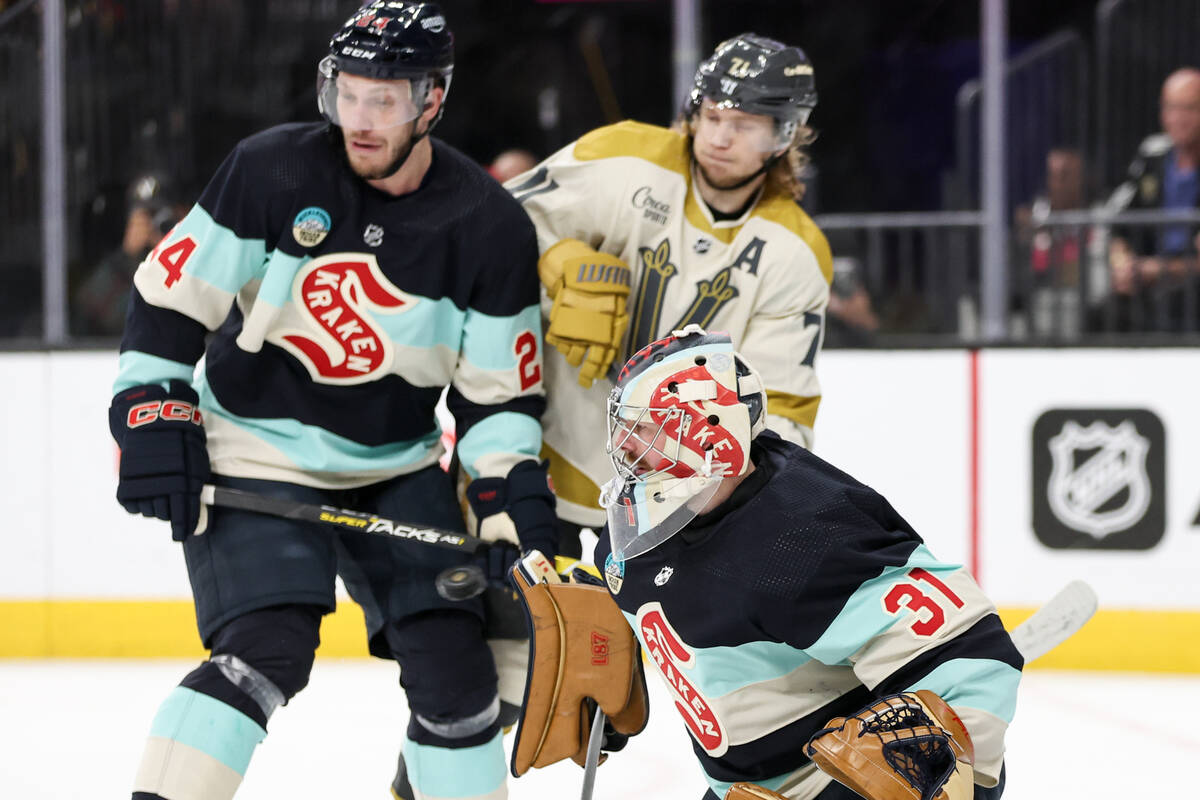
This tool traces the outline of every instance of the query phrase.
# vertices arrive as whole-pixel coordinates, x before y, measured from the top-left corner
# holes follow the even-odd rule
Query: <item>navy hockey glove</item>
[[[197,527],[201,512],[200,491],[211,475],[205,435],[196,392],[186,382],[172,379],[167,390],[156,384],[136,386],[119,393],[113,399],[109,412],[110,431],[121,450],[117,499],[128,512],[170,521],[174,541],[181,541]]]
[[[479,536],[491,544],[477,556],[477,561],[493,584],[506,585],[508,571],[519,555],[514,539],[520,544],[520,551],[540,550],[552,563],[557,553],[558,542],[554,495],[549,487],[545,465],[528,459],[515,465],[505,478],[480,478],[470,483],[466,491],[467,499],[479,523]]]

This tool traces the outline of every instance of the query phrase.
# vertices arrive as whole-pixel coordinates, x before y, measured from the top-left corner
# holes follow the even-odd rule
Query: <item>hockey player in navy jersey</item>
[[[603,492],[609,520],[595,551],[608,591],[636,636],[650,670],[660,674],[682,717],[709,788],[708,799],[725,797],[735,782],[751,782],[793,800],[858,798],[830,776],[843,761],[839,780],[864,781],[872,764],[893,789],[871,797],[917,797],[881,755],[888,737],[842,735],[848,726],[884,718],[894,740],[918,742],[906,766],[932,767],[912,781],[948,781],[923,796],[943,800],[999,797],[1003,789],[1004,734],[1013,716],[1023,662],[991,604],[964,568],[939,561],[885,498],[814,455],[764,429],[765,394],[760,377],[733,349],[729,336],[691,326],[642,348],[622,368],[608,401],[609,452],[616,475]],[[604,693],[600,677],[584,689],[556,685],[556,697],[591,697],[630,733],[640,729],[638,680],[621,677],[626,693]],[[541,712],[545,693],[535,668],[515,753],[538,753],[514,761],[514,774],[573,751],[577,740],[554,752],[522,748],[527,728],[537,738],[540,721],[573,711],[568,707]],[[539,580],[530,555],[514,573],[525,588]],[[612,662],[623,650],[610,628],[605,646]],[[561,608],[591,607],[602,627],[603,610],[593,596],[591,603],[561,604]],[[598,625],[583,625],[575,638],[568,619],[563,640],[583,638]],[[561,629],[535,623],[536,631]],[[882,700],[884,713],[868,709]]]
[[[482,168],[429,134],[442,113],[451,81],[454,42],[446,20],[434,3],[374,1],[358,10],[334,37],[317,79],[322,122],[280,125],[239,142],[190,211],[137,270],[109,419],[122,453],[117,498],[128,511],[169,520],[173,538],[182,542],[201,636],[212,655],[174,688],[155,717],[134,786],[135,799],[216,800],[233,796],[273,712],[308,684],[322,616],[335,608],[335,569],[366,616],[371,654],[398,661],[411,712],[408,729],[397,734],[408,798],[502,798],[506,795],[496,668],[482,633],[482,601],[450,602],[435,593],[434,576],[465,556],[367,535],[333,534],[312,524],[200,504],[201,487],[208,482],[302,502],[358,508],[415,524],[464,529],[452,479],[442,470],[435,406],[444,388],[456,423],[460,464],[472,481],[466,492],[495,543],[489,553],[497,581],[520,548],[555,548],[553,498],[538,459],[543,401],[535,234],[522,209]]]

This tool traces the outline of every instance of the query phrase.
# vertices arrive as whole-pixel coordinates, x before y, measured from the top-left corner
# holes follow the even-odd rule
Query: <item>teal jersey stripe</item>
[[[403,468],[424,458],[440,439],[440,431],[435,429],[426,436],[417,439],[372,446],[359,443],[317,427],[287,418],[262,419],[241,417],[230,412],[218,402],[202,373],[196,381],[203,411],[227,420],[281,452],[300,470],[318,472],[341,472],[376,471]]]
[[[160,707],[153,721],[150,736],[179,742],[205,753],[243,776],[256,746],[266,737],[266,731],[250,718],[232,707],[209,696],[184,687],[176,687]]]
[[[182,363],[138,351],[129,350],[120,354],[118,362],[118,375],[113,386],[113,395],[131,387],[145,384],[160,383],[165,390],[170,379],[177,379],[192,384],[195,366]]]
[[[1010,723],[1014,717],[1021,672],[1005,663],[989,659],[954,659],[940,665],[906,691],[929,689],[953,706],[960,706],[982,710]]]
[[[419,744],[406,737],[403,746],[403,752],[410,782],[417,793],[442,798],[467,798],[485,796],[497,790],[505,783],[506,775],[502,733],[498,732],[490,741],[482,745],[463,748],[447,748]]]
[[[460,461],[472,479],[478,478],[479,474],[475,462],[485,456],[500,453],[509,453],[522,455],[535,460],[539,458],[541,446],[541,427],[539,421],[525,414],[514,412],[499,412],[484,418],[471,427],[457,445]]]
[[[848,658],[868,641],[894,624],[897,618],[883,609],[882,598],[886,589],[901,575],[911,569],[920,567],[935,575],[944,575],[961,569],[960,565],[939,562],[924,545],[920,544],[914,549],[905,565],[887,568],[878,576],[861,584],[831,624],[818,640],[805,651],[826,664],[846,664]]]
[[[254,302],[256,303],[264,302],[276,308],[280,308],[291,300],[293,285],[297,272],[312,258],[308,256],[296,257],[277,249],[270,254],[266,263],[265,272]]]
[[[532,332],[536,341],[541,342],[541,316],[539,306],[531,305],[514,315],[501,317],[489,315],[473,310],[467,314],[462,333],[462,356],[473,366],[483,370],[507,371],[517,368],[519,357],[514,348],[516,338],[523,330]]]
[[[184,266],[184,272],[217,288],[235,294],[249,281],[261,275],[266,256],[265,241],[260,239],[242,239],[231,230],[216,222],[205,209],[196,204],[172,232],[170,242],[176,242],[189,233],[198,244],[197,250]]]
[[[787,643],[757,641],[734,646],[722,646],[706,648],[694,647],[694,666],[687,671],[687,677],[706,698],[715,699],[745,688],[753,684],[776,679],[787,675],[812,660],[810,656]],[[636,617],[623,611],[627,621],[637,634],[645,649],[646,645],[636,624]]]

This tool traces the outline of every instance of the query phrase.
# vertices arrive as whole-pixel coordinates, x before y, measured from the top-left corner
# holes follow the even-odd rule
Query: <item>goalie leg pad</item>
[[[532,571],[525,563],[534,558],[546,560],[534,551],[512,571],[529,617],[532,632],[530,664],[522,713],[512,751],[511,773],[518,777],[532,767],[544,767],[569,757],[584,766],[591,719],[591,703],[599,704],[615,732],[632,736],[644,729],[649,714],[639,648],[632,631],[606,589],[592,585],[561,582],[547,562]]]

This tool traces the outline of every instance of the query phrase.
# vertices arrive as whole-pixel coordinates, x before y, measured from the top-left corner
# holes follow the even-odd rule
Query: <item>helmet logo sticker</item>
[[[380,225],[373,223],[369,223],[365,229],[363,235],[363,239],[366,244],[373,248],[379,247],[382,243],[384,235],[384,230]]]
[[[750,62],[744,58],[733,57],[729,68],[726,73],[735,78],[746,78],[750,73]]]
[[[314,206],[304,208],[298,213],[293,222],[293,236],[297,243],[306,248],[313,248],[325,239],[331,228],[331,217],[324,209]]]
[[[661,587],[672,577],[674,570],[671,566],[664,566],[658,573],[653,580],[655,585]]]
[[[421,26],[425,29],[435,33],[441,32],[445,27],[445,19],[441,15],[427,18],[421,20]]]
[[[813,75],[813,69],[811,65],[807,64],[798,64],[784,68],[783,74],[788,77],[792,77],[800,75]]]

